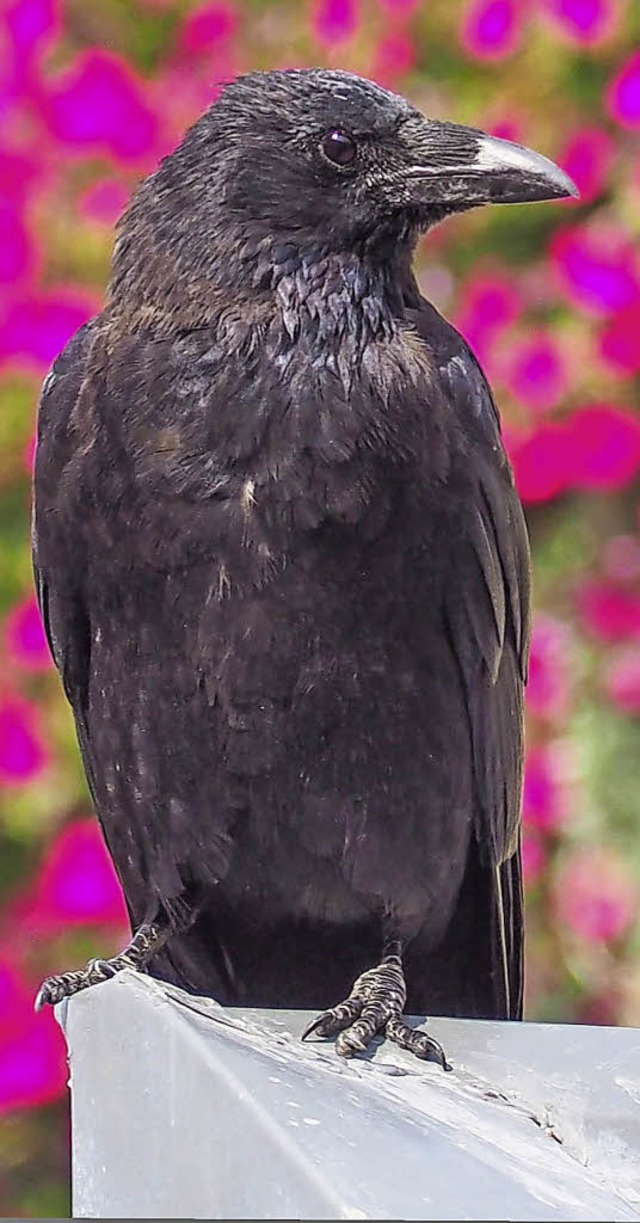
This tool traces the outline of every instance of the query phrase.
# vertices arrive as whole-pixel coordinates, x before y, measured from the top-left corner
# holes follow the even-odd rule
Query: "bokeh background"
[[[633,0],[103,0],[0,0],[0,1208],[3,1216],[68,1214],[68,1127],[64,1044],[51,1013],[33,1015],[32,996],[44,972],[82,964],[90,954],[113,952],[125,937],[124,905],[89,807],[70,716],[49,660],[32,592],[28,538],[35,406],[42,375],[72,332],[101,306],[115,221],[134,185],[170,148],[228,77],[248,68],[324,64],[350,68],[409,95],[426,113],[473,124],[544,151],[567,169],[581,188],[581,202],[478,211],[434,231],[419,248],[419,277],[425,292],[460,327],[481,359],[499,396],[508,444],[531,530],[535,571],[535,625],[528,702],[528,746],[524,805],[528,924],[528,1016],[544,1020],[640,1025],[640,733],[640,412],[640,4]]]

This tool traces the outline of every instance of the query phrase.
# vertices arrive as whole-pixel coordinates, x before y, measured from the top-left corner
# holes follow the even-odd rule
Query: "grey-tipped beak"
[[[578,190],[568,175],[549,159],[521,145],[486,134],[477,129],[436,120],[426,120],[407,128],[412,163],[406,168],[406,181],[412,182],[411,193],[417,204],[442,209],[445,213],[487,203],[513,203],[578,197]]]
[[[579,198],[578,189],[568,175],[550,159],[528,148],[512,142],[488,135],[481,135],[478,140],[477,153],[471,168],[473,172],[495,180],[495,202],[519,202],[565,198],[570,197]]]

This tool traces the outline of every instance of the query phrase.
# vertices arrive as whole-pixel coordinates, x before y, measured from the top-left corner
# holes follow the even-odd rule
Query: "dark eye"
[[[333,130],[324,137],[320,147],[325,157],[334,164],[341,166],[347,166],[355,160],[356,154],[356,144],[352,137],[339,130]]]

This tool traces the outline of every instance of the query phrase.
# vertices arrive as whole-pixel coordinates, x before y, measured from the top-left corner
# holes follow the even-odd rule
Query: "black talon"
[[[322,1014],[309,1024],[302,1034],[301,1039],[303,1041],[307,1040],[313,1033],[319,1030],[325,1018],[325,1014]]]
[[[423,1031],[412,1029],[398,1018],[394,1016],[388,1021],[385,1031],[387,1038],[401,1047],[406,1049],[422,1060],[431,1061],[441,1066],[444,1071],[450,1072],[453,1068],[447,1060],[443,1049],[439,1042]]]

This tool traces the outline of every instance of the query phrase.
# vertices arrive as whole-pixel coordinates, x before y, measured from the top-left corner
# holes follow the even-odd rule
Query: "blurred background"
[[[419,251],[419,277],[424,291],[469,339],[495,387],[532,538],[535,575],[535,623],[528,703],[528,749],[524,804],[528,926],[528,1018],[557,1021],[640,1025],[640,411],[640,5],[634,0],[108,0],[0,0],[0,1214],[51,1217],[68,1213],[68,1124],[64,1043],[50,1012],[34,1016],[31,1002],[41,976],[117,949],[126,936],[122,899],[89,807],[70,716],[45,645],[32,592],[28,538],[34,422],[39,383],[68,336],[101,306],[116,220],[134,184],[156,164],[230,76],[247,69],[322,64],[350,68],[410,96],[427,114],[459,120],[532,146],[557,160],[581,187],[581,201],[479,211],[450,222],[427,237]]]

